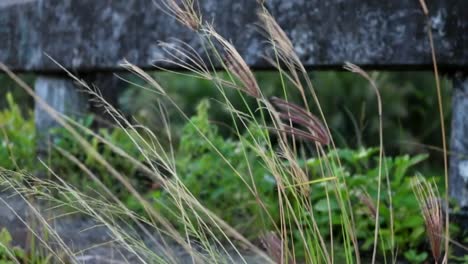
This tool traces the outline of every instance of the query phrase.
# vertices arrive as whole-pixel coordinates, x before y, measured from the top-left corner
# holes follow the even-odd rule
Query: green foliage
[[[57,128],[52,131],[53,144],[54,148],[50,151],[49,165],[56,174],[66,177],[67,182],[81,190],[95,191],[100,189],[98,184],[87,176],[79,167],[59,152],[56,148],[62,149],[68,152],[80,161],[86,168],[97,176],[102,182],[107,187],[119,198],[128,199],[129,195],[126,189],[110,173],[108,169],[97,161],[93,156],[93,152],[98,153],[115,169],[123,175],[129,178],[129,180],[134,186],[138,186],[142,190],[147,189],[148,185],[144,178],[140,177],[139,172],[134,164],[126,158],[115,154],[109,145],[103,143],[96,137],[90,134],[80,133],[81,136],[92,146],[92,150],[84,150],[80,143],[69,132],[62,128]],[[119,148],[135,159],[143,162],[144,159],[142,154],[131,138],[136,138],[135,133],[128,129],[116,127],[114,128],[100,128],[97,132],[98,135],[106,140],[111,145]],[[91,129],[93,122],[93,116],[89,115],[84,118],[77,121],[81,126]]]
[[[437,98],[433,74],[429,72],[374,72],[373,74],[380,92],[383,104],[383,110],[384,142],[387,153],[417,153],[421,151],[421,146],[414,144],[408,144],[408,142],[422,144],[441,145],[439,120],[433,117],[440,115],[437,108]],[[333,129],[333,133],[340,146],[346,146],[354,148],[378,145],[379,135],[378,119],[376,114],[377,102],[375,95],[366,80],[351,73],[327,72],[320,72],[312,76],[325,115],[330,125]],[[451,84],[449,79],[441,78],[443,105],[450,105]],[[446,108],[444,114],[447,123],[450,119],[450,109]]]
[[[12,238],[9,232],[4,227],[0,231],[0,264],[28,263],[35,264],[42,264],[49,263],[48,259],[35,254],[27,254],[22,248],[12,245]]]
[[[393,157],[385,157],[383,164],[382,188],[380,203],[380,247],[387,255],[396,250],[403,253],[406,258],[413,263],[426,259],[427,255],[420,251],[425,242],[426,236],[424,222],[417,201],[414,196],[411,184],[412,167],[427,158],[427,155],[418,155],[411,157],[407,155]],[[372,250],[375,221],[373,211],[376,207],[378,179],[378,149],[361,149],[357,150],[341,149],[328,153],[329,160],[335,156],[340,157],[342,166],[333,168],[335,175],[341,175],[346,181],[346,185],[339,185],[340,192],[350,192],[357,237],[364,252]],[[319,226],[323,227],[322,233],[328,234],[327,224],[329,220],[326,193],[318,188],[312,195],[311,199],[317,214],[315,214]],[[307,163],[313,178],[318,177],[321,172],[320,163],[325,161],[321,159],[309,159]],[[338,202],[329,190],[332,216],[340,213],[339,208],[335,206]],[[340,218],[334,216],[333,223],[339,232],[342,223]],[[385,178],[388,176],[390,187]]]
[[[405,258],[411,263],[422,263],[426,260],[428,256],[427,252],[418,252],[415,250],[411,249],[405,252],[404,253]]]
[[[11,93],[7,93],[6,98],[8,104],[8,108],[0,111],[0,167],[11,170],[26,169],[32,169],[34,164],[35,156],[35,126],[33,118],[26,118],[22,113],[19,106],[15,101]]]
[[[7,93],[8,108],[0,112],[0,167],[9,170],[24,170],[37,173],[44,170],[39,164],[36,151],[35,123],[31,113],[26,117],[22,114],[20,108],[11,94]],[[86,176],[77,165],[61,154],[55,147],[63,149],[74,156],[96,175],[119,197],[129,200],[127,191],[110,175],[108,170],[96,161],[89,150],[85,150],[71,134],[62,128],[57,128],[51,131],[53,142],[47,157],[43,161],[58,175],[66,178],[69,183],[81,189],[98,190],[97,184]],[[107,162],[124,175],[130,178],[130,182],[142,190],[148,189],[149,183],[129,160],[115,154],[108,145],[101,143],[97,138],[85,133],[80,134],[92,145],[93,151],[100,153]],[[111,144],[120,148],[134,158],[140,161],[144,160],[140,150],[130,138],[136,134],[132,131],[121,128],[101,128],[97,133]],[[77,121],[84,127],[91,128],[93,123],[93,116],[89,115]]]
[[[373,72],[383,100],[384,136],[384,142],[387,153],[396,154],[404,153],[413,154],[422,152],[419,144],[440,145],[440,124],[434,116],[438,116],[437,99],[433,74],[429,72]],[[334,137],[339,147],[356,148],[373,146],[378,145],[378,118],[376,114],[377,104],[374,93],[366,80],[352,73],[327,71],[310,73],[322,108],[332,131]],[[167,91],[184,112],[190,116],[195,113],[195,104],[204,98],[212,98],[216,100],[223,101],[221,96],[209,81],[186,77],[169,73],[158,72],[153,74],[161,83],[163,87],[171,87]],[[120,97],[120,102],[124,109],[151,127],[157,129],[160,122],[160,113],[156,107],[148,108],[147,105],[155,105],[160,99],[158,95],[136,87],[131,87]],[[283,92],[279,74],[275,72],[256,72],[255,76],[261,86],[262,92],[266,97],[286,94],[287,98],[293,102],[301,102],[299,91],[287,82]],[[233,126],[229,113],[221,104],[213,104],[210,119],[227,125],[220,127],[220,133],[224,136],[231,135],[230,131],[224,128]],[[441,78],[443,105],[450,105],[451,84],[448,78]],[[240,111],[247,110],[237,92],[231,89],[226,91],[231,103]],[[173,121],[174,135],[179,135],[180,128],[185,123],[178,113],[169,111],[169,115]],[[445,122],[449,122],[450,114],[450,108],[445,108]],[[248,100],[251,109],[255,108],[256,101]],[[318,113],[317,109],[313,108],[312,113]],[[311,99],[310,106],[314,105]]]
[[[8,100],[7,94],[11,94],[15,98],[17,102],[22,102],[19,106],[23,113],[27,113],[30,109],[34,107],[34,99],[22,88],[13,80],[7,75],[3,73],[0,73],[0,111],[10,108]],[[36,77],[34,74],[19,74],[20,78],[32,88]]]
[[[272,215],[278,216],[276,194],[274,190],[275,182],[272,176],[268,174],[268,170],[259,162],[254,151],[245,148],[240,141],[223,138],[219,133],[216,126],[210,123],[208,116],[208,101],[204,101],[197,107],[197,113],[183,129],[180,144],[176,156],[177,171],[181,181],[202,204],[219,216],[238,230],[251,238],[257,237],[261,231],[270,228],[271,224],[264,220],[263,210],[256,201],[256,197],[247,187],[256,187],[257,194]],[[155,191],[152,197],[165,204],[172,203],[168,193],[163,191]],[[265,133],[265,131],[250,131],[254,133]],[[168,205],[170,209],[178,208],[173,205]],[[219,153],[214,150],[212,145],[217,147]],[[176,217],[173,222],[178,222]]]
[[[25,255],[25,253],[22,249],[18,247],[14,247],[11,245],[12,239],[12,238],[9,232],[4,228],[2,228],[0,232],[0,264],[11,264],[16,262],[13,260],[20,259],[24,259]]]
[[[151,91],[151,87],[137,79],[134,82],[142,86],[147,86],[148,89],[142,89],[137,86],[129,86],[119,98],[119,102],[123,110],[135,117],[143,124],[147,126],[157,133],[160,131],[161,117],[162,114],[168,115],[171,122],[171,134],[176,144],[180,137],[182,129],[185,125],[185,119],[181,116],[179,111],[173,108],[164,109],[168,112],[161,113],[160,109],[154,106],[165,102],[158,94]],[[151,73],[154,78],[160,83],[162,87],[169,87],[166,91],[174,101],[187,116],[191,116],[196,114],[196,106],[201,100],[209,98],[215,101],[225,101],[222,95],[211,81],[197,78],[189,78],[185,76],[159,71]],[[230,112],[221,103],[211,104],[210,118],[215,121],[224,125],[219,127],[220,134],[224,136],[232,135],[229,127],[233,126]],[[257,103],[253,98],[241,97],[241,93],[233,89],[226,89],[224,92],[234,107],[240,111],[247,111],[244,99],[251,108]],[[222,72],[216,73],[221,78],[227,78],[227,74]],[[272,92],[266,92],[266,94],[272,94]],[[265,77],[265,81],[270,80]]]
[[[268,170],[257,158],[255,152],[248,147],[247,135],[241,136],[241,141],[223,138],[209,119],[207,101],[203,101],[198,107],[197,113],[183,129],[179,148],[176,157],[177,171],[181,181],[202,204],[249,237],[255,237],[264,230],[271,230],[271,226],[244,182],[253,187],[249,174],[252,173],[259,195],[276,222],[279,223],[278,203],[274,177],[270,175]],[[392,251],[397,251],[408,260],[416,263],[428,258],[424,221],[411,187],[411,176],[416,174],[414,166],[426,159],[428,155],[404,156],[386,157],[383,163],[383,186],[380,202],[380,246],[388,258]],[[368,204],[362,201],[367,194],[372,204],[377,200],[378,160],[378,149],[374,148],[366,149],[362,148],[357,150],[341,149],[327,153],[327,161],[337,156],[341,159],[341,166],[333,165],[331,175],[342,177],[346,184],[338,185],[338,191],[350,195],[357,237],[364,253],[372,250],[375,219]],[[342,227],[341,209],[330,182],[323,182],[311,186],[311,201],[314,211],[314,215],[322,235],[327,238],[329,232],[329,221],[333,223],[335,240],[340,242]],[[159,210],[171,209],[165,215],[171,215],[174,224],[180,221],[171,210],[178,207],[172,204],[169,193],[159,190],[152,194]],[[326,159],[312,158],[299,162],[307,167],[311,180],[323,177],[322,167]],[[303,211],[303,218],[311,217],[310,212]],[[230,166],[234,167],[241,175],[236,175]],[[265,133],[249,128],[252,133]],[[220,153],[214,151],[212,145],[216,146]],[[296,251],[297,256],[304,255],[300,251]],[[204,135],[211,143],[199,136]],[[389,180],[390,190],[386,180],[387,175]],[[330,208],[327,200],[328,189]],[[332,219],[328,219],[330,209]]]

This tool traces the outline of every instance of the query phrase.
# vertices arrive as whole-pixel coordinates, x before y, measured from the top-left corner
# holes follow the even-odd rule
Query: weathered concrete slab
[[[124,58],[144,68],[150,68],[154,61],[166,56],[156,43],[175,37],[190,43],[197,49],[201,49],[194,34],[160,11],[152,1],[132,0],[99,1],[91,0],[39,0],[35,1],[9,0],[9,4],[0,6],[0,60],[16,71],[54,72],[60,69],[43,54],[48,53],[66,67],[81,71],[98,71],[119,69],[118,65]],[[401,70],[419,68],[430,69],[431,57],[425,28],[426,24],[418,1],[326,0],[266,0],[267,6],[291,38],[300,57],[308,67],[340,67],[346,60],[373,68],[397,68]],[[213,21],[217,30],[233,42],[250,65],[256,68],[269,67],[261,58],[264,41],[253,25],[257,22],[256,10],[259,5],[253,0],[200,0],[201,11],[206,20]],[[439,64],[442,69],[468,68],[468,9],[464,0],[434,0],[428,2]]]
[[[47,102],[52,107],[60,113],[70,116],[77,117],[81,117],[88,109],[87,95],[79,90],[78,87],[71,78],[58,75],[56,76],[39,76],[36,80],[34,88],[37,95]],[[35,118],[36,130],[38,133],[38,147],[39,153],[44,152],[50,148],[49,142],[52,141],[51,134],[51,128],[59,126],[55,120],[38,104],[35,104]]]
[[[452,106],[453,111],[452,118],[452,122],[451,143],[450,141],[452,155],[450,157],[450,194],[467,213],[468,207],[468,127],[468,75],[460,73],[454,77],[454,90]],[[465,216],[468,220],[468,214]]]
[[[116,223],[114,227],[123,230],[145,245],[146,249],[155,255],[151,255],[143,250],[137,252],[145,261],[138,257],[119,242],[119,238],[107,227],[95,219],[85,214],[73,214],[64,216],[64,211],[56,208],[52,210],[54,204],[48,204],[46,201],[28,197],[29,205],[24,198],[12,191],[5,189],[5,183],[0,178],[0,230],[5,227],[13,237],[13,245],[29,250],[32,239],[36,238],[36,249],[46,256],[50,254],[49,250],[43,247],[37,238],[47,242],[49,246],[59,254],[64,253],[60,257],[67,263],[99,264],[106,263],[159,263],[156,256],[167,259],[167,263],[175,263],[186,264],[193,263],[189,254],[179,245],[168,237],[161,237],[154,229],[149,228],[153,235],[151,238],[140,230],[131,230],[129,226],[125,224],[120,225]],[[51,235],[51,231],[44,226],[33,211],[31,207],[42,215],[63,243],[75,254],[67,255],[59,244],[56,237]],[[264,263],[265,261],[259,256],[247,251],[243,251],[243,258],[249,263]],[[233,262],[229,261],[227,254],[225,263],[244,263],[240,257],[233,252],[229,251]],[[50,263],[61,263],[52,256]],[[173,260],[168,259],[166,254],[170,250]],[[29,228],[33,230],[39,237],[34,236]],[[163,239],[165,243],[167,248],[163,246]]]

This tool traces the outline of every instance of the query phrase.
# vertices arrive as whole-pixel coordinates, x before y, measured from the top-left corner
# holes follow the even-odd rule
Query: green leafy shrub
[[[206,101],[199,105],[197,113],[183,129],[179,148],[176,157],[177,170],[181,181],[202,204],[249,237],[255,237],[264,231],[271,230],[272,226],[266,221],[261,220],[263,211],[255,201],[255,197],[247,189],[244,182],[233,171],[221,157],[220,154],[243,176],[245,181],[250,183],[249,170],[251,170],[260,196],[278,225],[279,215],[275,180],[266,167],[257,158],[255,153],[239,140],[227,139],[221,136],[214,125],[209,122],[208,105]],[[422,216],[411,186],[411,180],[417,173],[414,166],[426,159],[428,155],[385,157],[383,164],[383,187],[381,195],[380,220],[381,247],[388,256],[397,250],[410,261],[419,262],[427,258],[426,234]],[[327,159],[338,156],[342,166],[333,168],[332,175],[345,178],[347,184],[337,187],[340,192],[349,192],[352,198],[350,202],[352,206],[357,237],[363,253],[372,250],[374,229],[373,207],[377,199],[378,161],[378,148],[363,149],[338,149],[327,154]],[[314,215],[322,235],[325,237],[329,235],[329,210],[325,186],[330,182],[322,182],[312,186],[310,199],[313,206]],[[342,223],[339,216],[340,210],[336,196],[331,193],[333,188],[328,188],[331,213],[335,239],[339,242]],[[171,217],[171,211],[178,207],[170,203],[169,194],[161,190],[153,191],[152,197],[157,200],[157,207]],[[309,178],[316,179],[323,177],[321,166],[325,159],[312,158],[299,163],[308,166]],[[303,210],[304,217],[312,217],[309,212]],[[221,153],[214,152],[211,144],[217,147]],[[389,176],[390,192],[385,177]],[[240,140],[246,140],[251,136],[244,135]],[[211,143],[199,136],[201,132]],[[296,255],[299,257],[304,254],[297,250]],[[180,220],[173,217],[173,224]],[[251,130],[253,134],[263,132]]]
[[[107,168],[99,163],[93,156],[91,151],[87,150],[85,151],[79,142],[69,132],[62,128],[57,128],[52,131],[53,145],[68,152],[81,162],[90,171],[98,177],[106,187],[117,196],[125,200],[131,199],[126,189],[112,176]],[[127,159],[114,153],[109,145],[103,143],[97,138],[90,134],[82,133],[80,134],[92,146],[93,150],[101,154],[104,159],[119,172],[123,175],[127,177],[132,184],[141,190],[148,189],[150,184],[148,179],[142,176],[133,163]],[[63,175],[69,183],[81,190],[99,190],[97,183],[87,176],[83,172],[77,165],[59,152],[56,148],[52,148],[49,159],[50,166],[56,175]],[[98,135],[106,140],[112,145],[119,148],[132,157],[140,161],[144,160],[143,155],[130,137],[136,138],[134,132],[128,129],[117,127],[112,128],[100,128],[97,132]],[[93,116],[89,115],[77,121],[81,126],[90,129],[93,123]]]
[[[260,232],[271,227],[268,221],[263,221],[263,210],[256,201],[256,197],[248,190],[246,183],[251,187],[255,186],[259,197],[272,215],[278,217],[276,193],[274,189],[276,183],[268,171],[258,160],[254,151],[245,148],[240,141],[223,138],[219,133],[216,126],[210,123],[208,116],[208,101],[202,101],[197,108],[197,113],[183,129],[180,144],[176,156],[176,162],[177,172],[182,182],[189,190],[197,198],[208,208],[238,230],[251,238],[258,236]],[[170,201],[169,194],[158,190],[153,193],[153,197],[164,204]],[[215,152],[211,144],[217,147],[220,153]],[[173,205],[167,205],[170,209],[178,208]],[[250,131],[254,133],[263,133],[266,131]],[[205,136],[207,140],[200,137],[200,133]],[[237,176],[235,171],[240,172]],[[227,162],[233,167],[231,168]],[[226,161],[221,156],[225,157]]]
[[[33,114],[23,115],[12,94],[8,93],[6,97],[9,106],[0,112],[0,167],[13,171],[23,170],[34,173],[41,172],[45,170],[39,163],[36,151],[36,134]],[[73,136],[63,128],[56,128],[51,131],[53,140],[48,157],[43,157],[43,161],[58,175],[65,178],[67,182],[81,189],[96,190],[97,184],[86,176],[77,165],[61,154],[55,147],[59,147],[74,156],[96,175],[119,197],[125,199],[131,199],[123,187],[109,174],[108,170],[93,159],[89,151],[85,151]],[[102,143],[96,138],[91,135],[83,133],[81,135],[92,145],[93,149],[101,154],[107,162],[124,175],[128,177],[133,184],[142,190],[148,190],[150,183],[148,179],[143,176],[129,160],[115,154],[108,145]],[[131,156],[141,161],[145,160],[140,151],[129,136],[134,135],[132,131],[122,128],[101,128],[96,132],[112,144],[120,148]],[[91,129],[93,122],[93,116],[89,115],[79,120],[80,125]]]
[[[8,107],[0,112],[0,167],[11,170],[17,170],[21,169],[28,170],[34,168],[35,158],[36,160],[35,145],[35,128],[34,119],[31,117],[33,113],[29,113],[29,118],[23,115],[18,105],[15,101],[11,93],[7,93],[6,97],[8,105]]]
[[[11,96],[18,102],[22,102],[19,106],[23,113],[27,113],[30,109],[34,107],[34,99],[22,88],[13,80],[8,76],[2,72],[0,74],[0,111],[7,109],[10,107],[7,94],[11,94]],[[24,73],[26,74],[19,74],[20,78],[26,83],[32,87],[34,86],[35,79],[37,78],[35,74]]]
[[[10,234],[6,228],[2,228],[0,231],[0,264],[28,263],[35,264],[42,264],[49,263],[49,259],[38,254],[34,253],[29,254],[23,249],[12,244],[13,240]]]
[[[2,228],[0,232],[0,263],[3,264],[12,264],[16,262],[13,260],[20,259],[24,259],[26,254],[25,253],[22,249],[18,247],[14,247],[11,245],[12,239],[12,238],[9,232],[4,228]]]
[[[411,183],[414,174],[414,166],[427,158],[427,155],[418,155],[411,157],[407,155],[384,158],[383,167],[382,188],[380,203],[380,247],[389,255],[396,250],[403,253],[407,260],[421,262],[427,258],[428,254],[422,250],[426,249],[424,245],[426,238],[424,223],[417,200],[414,195]],[[341,192],[350,192],[352,198],[350,202],[354,210],[355,231],[363,252],[367,252],[372,249],[375,223],[375,214],[377,197],[378,175],[378,148],[352,150],[342,149],[328,153],[328,158],[338,155],[343,165],[339,168],[333,168],[336,174],[346,178],[346,185],[339,186]],[[327,224],[329,220],[326,195],[323,189],[317,189],[311,196],[312,202],[317,213],[315,214],[317,221],[322,228],[323,234],[328,234]],[[321,173],[320,163],[324,160],[316,159],[311,159],[306,162],[313,177],[317,177]],[[336,198],[330,194],[332,215],[339,213]],[[336,226],[335,230],[339,230],[340,218],[336,218],[332,221]],[[390,189],[385,179],[388,175]]]

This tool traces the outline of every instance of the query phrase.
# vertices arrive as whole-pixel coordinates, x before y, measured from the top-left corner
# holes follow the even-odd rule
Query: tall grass
[[[143,215],[136,214],[117,198],[99,178],[75,157],[63,149],[56,149],[77,166],[100,187],[100,195],[92,197],[73,187],[49,168],[54,181],[43,180],[29,175],[21,175],[19,181],[7,171],[0,171],[1,181],[21,197],[34,195],[90,216],[109,229],[115,240],[143,263],[178,263],[169,240],[174,241],[189,255],[193,263],[221,263],[239,261],[247,264],[245,248],[257,254],[264,263],[363,263],[356,233],[353,207],[349,190],[340,188],[347,185],[339,157],[326,155],[336,148],[319,97],[306,70],[287,35],[262,5],[258,14],[263,24],[261,28],[271,43],[272,56],[267,58],[282,78],[282,94],[270,99],[265,97],[251,70],[234,46],[216,31],[215,26],[203,20],[192,0],[181,1],[167,0],[161,2],[160,7],[184,25],[198,33],[205,53],[200,55],[186,43],[175,41],[176,45],[159,43],[169,56],[163,61],[188,71],[177,73],[212,81],[223,98],[223,103],[231,116],[244,158],[249,167],[259,161],[275,179],[279,214],[278,220],[273,217],[258,190],[251,169],[245,176],[223,153],[179,107],[157,80],[136,66],[126,62],[122,66],[147,82],[153,92],[159,95],[167,104],[161,104],[163,127],[170,144],[166,146],[151,130],[128,120],[92,87],[63,69],[93,97],[101,101],[104,108],[144,156],[145,162],[141,162],[93,131],[57,112],[36,95],[33,90],[1,63],[1,68],[34,98],[36,102],[73,136],[85,151],[132,194],[145,210]],[[271,229],[262,230],[264,250],[203,205],[184,184],[175,164],[176,159],[168,117],[164,115],[164,107],[174,108],[191,124],[201,140],[205,141],[233,173],[220,177],[238,177],[249,192],[261,212],[261,216]],[[171,208],[159,201],[177,219],[177,223],[171,223],[130,182],[127,175],[123,175],[86,141],[84,135],[91,135],[110,148],[114,153],[126,159],[158,183],[169,196]],[[378,186],[377,200],[373,201],[368,195],[362,199],[370,208],[375,221],[372,263],[377,263],[379,248],[385,255],[384,243],[392,245],[392,263],[396,262],[397,251],[392,233],[388,242],[380,231],[380,206],[382,189],[392,193],[383,162],[384,157],[382,119],[383,107],[376,84],[371,75],[349,62],[344,68],[360,75],[369,81],[369,87],[375,91],[378,102],[378,115],[380,119],[380,132]],[[327,198],[329,236],[325,236],[319,228],[309,196],[320,187],[326,190]],[[310,145],[321,160],[321,178],[310,179],[307,169],[298,162],[305,158],[304,149]],[[442,254],[437,243],[441,231],[433,232],[432,215],[423,205],[422,212],[428,226],[434,257],[437,261]],[[156,237],[170,237],[157,244],[164,250],[159,256],[128,230],[139,230],[156,241]],[[235,108],[226,93],[226,89],[237,89],[242,95],[247,111],[242,112]],[[416,194],[422,204],[436,200],[437,192],[426,191],[426,185],[416,185]],[[300,93],[303,101],[301,106],[287,100],[287,84],[292,84]],[[60,246],[75,263],[78,253],[72,251],[61,241]],[[339,215],[331,215],[331,200],[338,202]],[[255,98],[257,105],[253,110],[246,102],[247,97]],[[259,160],[250,161],[246,151],[255,151]],[[217,74],[216,67],[221,67],[227,74],[227,78]],[[43,224],[54,235],[53,229],[44,219]],[[339,218],[341,225],[337,229],[333,217]],[[31,185],[24,185],[25,178]],[[244,128],[248,133],[240,134]],[[47,248],[53,253],[57,249]],[[43,241],[43,247],[49,244]],[[387,184],[383,182],[383,174]]]

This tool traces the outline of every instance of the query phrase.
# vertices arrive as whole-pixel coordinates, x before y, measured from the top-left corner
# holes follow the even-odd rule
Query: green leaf
[[[412,263],[421,263],[426,260],[428,256],[427,252],[423,252],[419,253],[415,250],[412,249],[407,251],[404,254],[405,258]]]
[[[12,238],[10,234],[6,228],[2,228],[2,230],[0,232],[0,243],[7,246],[11,244]]]
[[[339,208],[337,202],[333,200],[330,199],[329,202],[329,206],[326,198],[319,200],[314,206],[315,210],[319,211],[320,212],[327,212],[330,210],[332,210],[333,211],[338,209]]]

